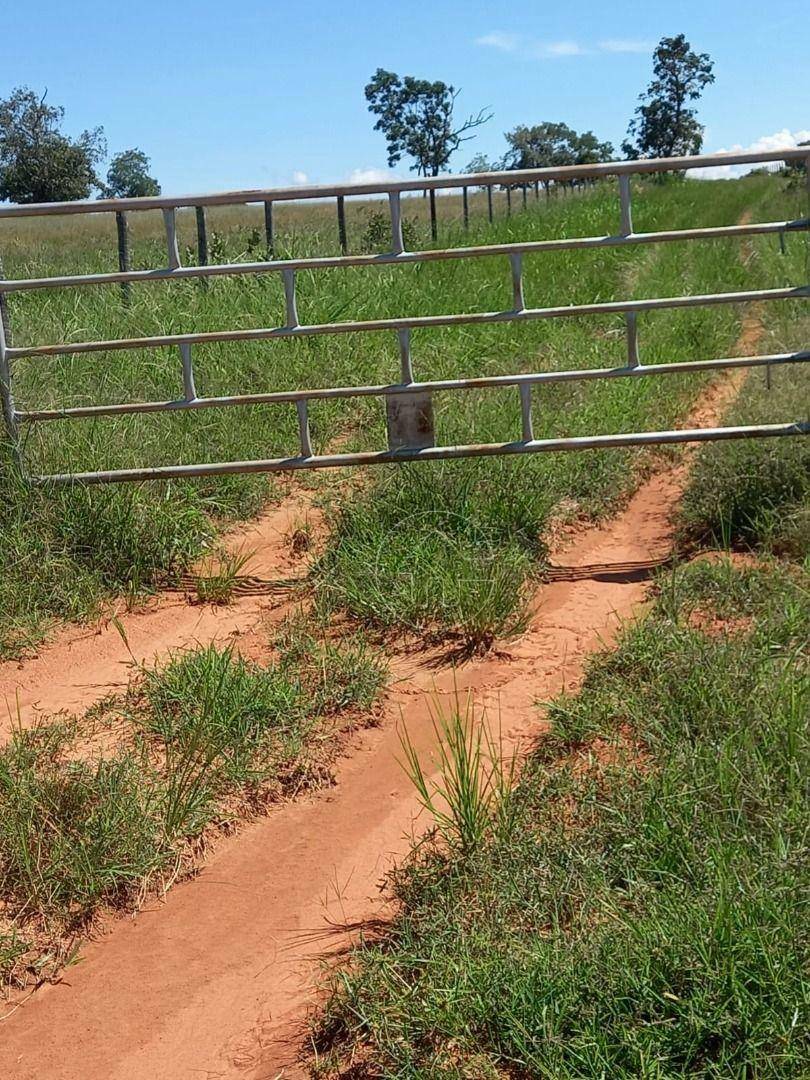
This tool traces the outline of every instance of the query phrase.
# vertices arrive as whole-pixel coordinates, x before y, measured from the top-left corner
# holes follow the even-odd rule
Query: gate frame
[[[717,304],[810,297],[810,286],[535,308],[525,306],[522,258],[547,251],[587,249],[732,237],[775,235],[810,230],[810,218],[642,233],[633,232],[630,176],[722,166],[781,161],[805,161],[810,192],[810,155],[805,147],[793,149],[603,163],[509,172],[510,185],[575,183],[587,179],[617,177],[619,193],[619,231],[614,234],[408,252],[403,241],[401,193],[485,186],[489,194],[504,183],[504,173],[451,175],[415,180],[236,191],[199,195],[0,206],[0,218],[114,213],[120,234],[129,211],[162,210],[167,250],[166,268],[0,281],[0,300],[16,291],[116,284],[129,291],[132,283],[246,274],[279,273],[285,293],[285,323],[275,327],[12,347],[0,319],[0,395],[4,420],[17,465],[22,473],[21,430],[24,425],[62,419],[288,402],[296,404],[300,450],[295,456],[239,462],[221,462],[29,476],[32,483],[100,483],[469,457],[804,434],[810,433],[809,422],[633,433],[536,440],[532,428],[532,386],[547,382],[655,375],[808,362],[810,349],[753,357],[729,357],[645,366],[639,358],[637,316],[640,312]],[[300,323],[296,294],[296,271],[398,265],[440,260],[486,257],[506,255],[510,268],[513,304],[510,310],[313,324]],[[620,367],[425,381],[414,380],[411,334],[412,329],[617,313],[625,316],[627,364]],[[396,331],[400,358],[400,382],[210,397],[197,396],[191,346],[210,342],[247,341],[377,331]],[[177,208],[195,207],[199,224],[206,206],[264,204],[265,218],[276,202],[336,198],[341,221],[341,255],[248,263],[182,266],[177,237]],[[184,394],[180,399],[20,411],[14,405],[11,362],[27,358],[130,349],[177,347]],[[431,399],[433,392],[514,385],[520,393],[521,437],[511,442],[454,446],[434,446]],[[375,396],[385,398],[389,420],[389,449],[375,452],[313,455],[307,406],[313,399]],[[388,195],[392,250],[379,255],[348,255],[343,214],[345,196]]]

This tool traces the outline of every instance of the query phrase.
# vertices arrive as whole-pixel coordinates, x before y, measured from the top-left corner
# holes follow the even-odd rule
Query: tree
[[[696,109],[689,107],[688,102],[698,100],[706,86],[714,82],[713,62],[707,53],[695,54],[684,34],[671,38],[662,38],[653,55],[654,78],[640,98],[641,103],[637,108],[628,128],[628,137],[621,147],[628,158],[685,156],[699,153],[702,146],[704,127],[698,122]]]
[[[470,161],[463,171],[468,174],[498,172],[503,167],[501,162],[497,161],[491,161],[484,153],[477,153]]]
[[[451,156],[462,143],[475,136],[465,134],[489,120],[492,114],[482,110],[455,128],[453,121],[454,106],[459,91],[441,81],[432,82],[408,76],[402,78],[379,67],[364,91],[371,112],[379,117],[374,129],[383,132],[387,142],[388,166],[394,166],[405,155],[414,159],[410,168],[425,176],[436,176],[447,167]],[[430,189],[431,236],[435,240],[437,235],[435,191]]]
[[[150,159],[140,149],[134,148],[119,153],[112,158],[107,174],[107,183],[104,189],[104,195],[113,198],[129,198],[160,195],[161,188],[156,179],[149,175]]]
[[[488,121],[492,114],[482,110],[455,128],[453,120],[454,107],[459,91],[441,81],[433,82],[408,76],[402,79],[394,73],[379,68],[364,89],[370,112],[379,117],[374,128],[383,133],[387,141],[388,165],[394,166],[406,155],[414,160],[411,169],[424,176],[437,176],[447,167],[451,156],[461,144],[474,136],[464,134]]]
[[[0,199],[23,203],[71,200],[88,198],[92,189],[100,185],[94,168],[105,156],[106,148],[102,127],[83,132],[78,139],[72,139],[59,130],[65,113],[63,107],[47,105],[44,93],[41,98],[27,87],[17,87],[8,99],[0,100]]]
[[[545,122],[531,127],[522,125],[504,134],[509,147],[504,158],[504,167],[511,170],[519,170],[585,164],[611,160],[615,151],[611,143],[599,141],[592,131],[579,134],[564,123]],[[544,181],[544,186],[548,192],[549,182]]]
[[[507,168],[514,169],[528,169],[593,163],[610,160],[614,154],[613,146],[608,142],[600,142],[590,130],[579,135],[565,123],[545,123],[529,127],[522,125],[505,134],[509,148],[504,159]]]

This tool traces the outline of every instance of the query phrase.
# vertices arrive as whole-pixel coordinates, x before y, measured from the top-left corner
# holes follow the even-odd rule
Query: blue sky
[[[309,0],[305,3],[142,2],[135,4],[6,0],[0,49],[0,97],[21,83],[48,92],[51,101],[66,106],[66,128],[72,132],[102,124],[112,152],[137,145],[152,158],[153,170],[167,193],[340,180],[374,174],[386,166],[384,143],[366,109],[362,88],[377,66],[422,77],[441,78],[463,89],[456,108],[465,113],[489,105],[495,117],[451,162],[459,172],[476,150],[498,157],[504,149],[502,132],[520,123],[562,121],[620,145],[638,95],[651,77],[651,50],[660,37],[684,32],[696,50],[711,53],[717,79],[700,104],[707,150],[765,144],[810,130],[810,99],[806,63],[809,38],[806,1],[717,0],[627,3],[501,4],[439,0],[423,3]]]

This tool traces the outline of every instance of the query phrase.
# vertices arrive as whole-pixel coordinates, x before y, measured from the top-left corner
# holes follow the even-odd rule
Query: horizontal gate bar
[[[335,387],[305,390],[283,391],[180,400],[142,402],[20,411],[15,414],[18,422],[38,422],[72,418],[84,418],[155,412],[193,410],[229,406],[256,405],[366,396],[379,396],[563,382],[671,374],[802,363],[810,362],[810,351],[795,352],[649,365],[556,371],[404,383]]]
[[[340,322],[336,323],[178,334],[126,339],[8,348],[7,355],[14,358],[63,355],[118,350],[153,348],[186,344],[261,340],[374,331],[426,328],[460,325],[474,325],[579,316],[651,311],[730,303],[810,297],[810,285],[776,289],[609,302],[493,312],[483,312]]]
[[[88,484],[159,480],[229,474],[286,471],[305,469],[454,459],[471,457],[569,451],[679,443],[694,443],[751,438],[779,437],[810,434],[810,422],[793,422],[780,424],[681,430],[549,439],[504,443],[395,450],[203,464],[182,465],[35,476],[30,478],[33,483]]]
[[[810,230],[810,217],[791,220],[640,233],[557,239],[403,252],[234,263],[77,275],[69,275],[41,278],[0,280],[0,292],[24,291],[37,289],[192,279],[301,270],[384,266],[483,257],[504,254],[527,254],[581,249],[610,248],[692,240],[778,234]]]
[[[118,211],[134,211],[182,207],[225,205],[332,198],[338,196],[364,196],[384,193],[510,185],[514,187],[527,184],[617,176],[624,174],[645,174],[764,162],[805,160],[808,156],[807,146],[788,149],[645,159],[473,174],[451,174],[413,179],[266,189],[256,189],[170,197],[162,196],[0,206],[0,217],[14,217],[81,214]]]

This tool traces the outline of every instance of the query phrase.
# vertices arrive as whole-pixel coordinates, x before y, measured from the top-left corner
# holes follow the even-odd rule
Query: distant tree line
[[[104,178],[100,175],[100,169],[107,156],[107,144],[102,127],[84,131],[75,139],[62,130],[65,108],[47,103],[46,94],[39,95],[24,85],[15,89],[8,98],[0,101],[0,199],[18,203],[28,203],[86,199],[96,191],[100,197],[134,197],[160,194],[160,184],[149,174],[150,159],[136,147],[113,155]]]
[[[101,126],[72,137],[63,131],[64,109],[22,85],[0,102],[0,199],[21,203],[83,199],[95,192],[104,197],[133,197],[159,194],[160,186],[150,172],[150,159],[137,147],[114,154],[102,178],[102,165],[107,156],[107,143]],[[434,177],[449,168],[451,156],[493,117],[486,107],[460,121],[453,116],[459,92],[452,84],[396,74],[379,67],[364,89],[369,110],[377,117],[375,127],[386,138],[388,166],[394,166],[406,157],[419,176]],[[661,40],[653,53],[653,76],[636,109],[621,149],[626,157],[666,157],[698,153],[702,146],[704,129],[698,120],[694,103],[714,80],[713,63],[707,53],[695,53],[683,34]],[[478,153],[467,166],[470,172],[502,171],[592,163],[612,160],[615,148],[589,131],[579,133],[563,123],[546,122],[519,126],[505,134],[507,149],[500,159],[493,161]]]
[[[492,113],[485,108],[457,125],[453,116],[458,91],[452,86],[378,69],[364,90],[370,111],[378,117],[375,127],[386,137],[389,167],[395,165],[404,157],[411,158],[411,169],[423,176],[435,176],[447,169],[452,154],[473,135],[473,131],[492,118]],[[683,34],[661,39],[653,54],[653,76],[632,118],[622,150],[627,158],[680,156],[699,153],[703,142],[703,127],[692,104],[714,80],[712,59],[705,53],[695,53]],[[595,163],[615,159],[612,143],[599,140],[591,130],[579,133],[564,123],[546,122],[530,126],[521,125],[504,134],[508,147],[501,158],[492,160],[481,154],[474,155],[465,171],[473,173],[505,171]]]

